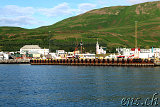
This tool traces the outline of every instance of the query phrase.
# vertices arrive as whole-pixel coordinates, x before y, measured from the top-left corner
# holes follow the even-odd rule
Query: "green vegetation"
[[[73,51],[78,41],[83,40],[84,44],[84,51],[95,52],[95,48],[97,37],[99,40],[100,45],[107,47],[107,52],[114,52],[115,47],[134,47],[135,21],[138,21],[138,47],[144,48],[155,47],[160,47],[160,1],[156,1],[154,2],[150,2],[129,6],[106,7],[104,8],[92,10],[86,13],[73,17],[63,20],[55,24],[34,29],[26,29],[15,27],[0,27],[0,50],[7,51],[17,51],[21,47],[26,44],[37,44],[44,48],[49,48],[49,39],[50,41],[51,50],[54,51],[57,49],[64,49],[67,51]]]

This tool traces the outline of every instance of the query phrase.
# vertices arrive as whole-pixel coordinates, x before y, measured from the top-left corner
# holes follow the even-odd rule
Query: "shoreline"
[[[8,60],[0,60],[0,64],[22,64],[39,65],[58,65],[75,66],[133,66],[140,67],[138,66],[142,67],[153,66],[153,67],[160,66],[160,61],[157,61],[153,59],[30,59],[32,60],[28,59],[12,59]]]

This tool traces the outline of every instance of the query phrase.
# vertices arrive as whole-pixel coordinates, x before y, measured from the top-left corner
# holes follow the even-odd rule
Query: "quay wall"
[[[160,61],[159,60],[155,60],[154,62],[156,66],[160,66]]]
[[[32,60],[26,59],[10,59],[8,60],[0,60],[0,64],[23,64],[40,65],[69,65],[86,66],[158,66],[160,65],[160,61],[159,61],[152,59],[30,59]]]
[[[40,59],[38,60],[30,60],[30,63],[33,65],[70,65],[85,66],[155,66],[154,61],[154,59]]]

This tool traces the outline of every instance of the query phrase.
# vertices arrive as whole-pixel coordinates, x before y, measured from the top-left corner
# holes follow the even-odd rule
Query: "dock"
[[[0,60],[0,64],[30,64],[30,60],[28,59],[10,59],[6,60]]]
[[[23,64],[40,65],[61,65],[78,66],[160,66],[160,61],[158,61],[154,59],[30,59],[32,60],[26,59],[11,59],[7,60],[0,60],[0,64]]]
[[[155,66],[159,64],[155,64],[154,59],[36,59],[34,60],[30,60],[30,64],[33,65],[70,65],[75,66],[73,65],[78,66]]]

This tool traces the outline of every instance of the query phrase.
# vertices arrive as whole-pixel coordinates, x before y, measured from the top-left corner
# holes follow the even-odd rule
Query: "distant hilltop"
[[[156,1],[154,2],[148,2],[134,5],[130,6],[122,6],[106,7],[99,9],[92,10],[80,15],[66,19],[52,25],[48,26],[44,26],[39,28],[33,29],[25,29],[17,27],[0,27],[0,50],[7,51],[16,51],[22,46],[27,44],[34,45],[38,44],[42,47],[49,47],[49,42],[51,47],[51,51],[54,51],[58,49],[63,49],[67,51],[73,51],[76,45],[77,41],[83,40],[84,44],[84,50],[90,50],[93,52],[97,51],[95,49],[96,40],[98,39],[102,46],[108,47],[106,51],[114,52],[114,48],[119,47],[134,47],[134,41],[135,29],[134,27],[135,21],[138,21],[138,47],[141,48],[160,47],[160,1]]]

